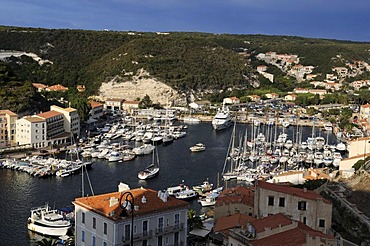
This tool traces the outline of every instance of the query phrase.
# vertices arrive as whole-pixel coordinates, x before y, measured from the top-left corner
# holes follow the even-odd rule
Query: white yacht
[[[195,191],[191,189],[187,189],[189,188],[186,189],[181,191],[175,194],[175,196],[177,199],[188,200],[195,198],[198,196],[198,193]]]
[[[191,152],[200,152],[205,150],[206,148],[204,144],[202,143],[198,143],[196,144],[193,146],[192,146],[189,148]]]
[[[35,232],[45,235],[52,236],[62,236],[66,235],[71,226],[70,220],[65,220],[63,216],[57,210],[53,210],[47,205],[40,207],[31,209],[31,215],[28,220],[28,229]]]
[[[228,108],[223,105],[224,106],[220,109],[218,111],[214,117],[212,121],[212,125],[215,131],[216,130],[220,130],[225,129],[231,126],[232,124],[232,119],[231,114]]]
[[[212,193],[208,195],[204,198],[199,199],[198,202],[201,203],[202,207],[211,206],[215,205],[217,199],[219,195],[218,193]]]

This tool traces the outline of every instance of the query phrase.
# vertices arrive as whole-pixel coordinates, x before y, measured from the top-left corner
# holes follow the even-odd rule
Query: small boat
[[[204,198],[198,200],[199,203],[201,203],[202,207],[208,206],[212,206],[215,205],[217,199],[219,195],[218,193],[212,193],[208,195]]]
[[[185,117],[184,116],[183,122],[185,123],[192,124],[196,124],[201,122],[201,119],[197,117],[189,116]]]
[[[196,145],[190,147],[190,151],[193,152],[200,152],[205,150],[206,148],[204,144],[202,143],[199,143],[195,144]]]
[[[152,164],[151,164],[143,170],[138,173],[138,178],[142,180],[145,180],[151,178],[155,176],[159,173],[160,168],[159,167],[159,161],[157,147],[154,152],[153,150],[153,155]]]
[[[31,215],[28,220],[28,229],[35,232],[39,233],[43,235],[54,236],[62,236],[66,235],[68,231],[71,227],[71,221],[64,219],[63,215],[62,215],[56,210],[51,209],[49,205],[44,206],[31,209]]]
[[[174,196],[178,193],[186,189],[187,186],[183,185],[185,184],[179,184],[181,185],[170,187],[169,186],[166,190],[169,195]]]
[[[179,192],[175,194],[175,196],[177,199],[188,200],[195,198],[198,196],[198,193],[195,191],[191,189],[190,189],[187,187],[186,189]]]
[[[207,180],[205,181],[203,181],[203,183],[201,185],[193,186],[193,190],[203,193],[211,191],[213,188],[213,184],[209,183],[209,181]]]

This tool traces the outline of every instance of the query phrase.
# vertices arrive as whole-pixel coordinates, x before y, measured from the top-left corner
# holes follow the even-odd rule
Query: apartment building
[[[331,228],[332,214],[332,203],[313,191],[275,184],[262,181],[258,181],[255,188],[254,207],[254,213],[258,218],[280,213],[290,216],[293,220],[300,221],[311,228],[326,233]]]
[[[17,145],[30,145],[34,148],[39,148],[46,147],[47,145],[47,139],[46,120],[38,117],[33,117],[27,116],[29,117],[24,117],[16,121],[16,137]]]
[[[38,114],[34,116],[45,120],[46,123],[47,137],[49,139],[53,138],[59,135],[64,133],[64,120],[63,113],[61,113],[57,111],[51,110],[53,111],[49,111]]]
[[[188,203],[169,196],[166,192],[152,190],[145,188],[129,189],[127,186],[120,184],[118,192],[78,198],[73,203],[75,206],[75,245],[79,246],[104,245],[130,245],[132,240],[134,245],[155,245],[159,246],[164,245],[187,245],[187,213]]]
[[[63,128],[64,126],[64,131],[67,132],[71,133],[75,136],[79,137],[80,133],[80,118],[78,113],[76,109],[70,107],[66,108],[62,108],[55,105],[52,105],[50,108],[51,111],[55,111],[63,114],[64,121]]]
[[[0,147],[11,146],[17,145],[16,144],[16,126],[17,114],[9,110],[0,110]]]

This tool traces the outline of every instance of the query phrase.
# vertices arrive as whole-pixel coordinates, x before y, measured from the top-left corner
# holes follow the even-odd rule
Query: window
[[[174,246],[178,246],[179,244],[179,232],[175,232],[174,237]]]
[[[269,206],[273,206],[274,204],[274,197],[273,196],[269,196],[268,199],[268,204]]]
[[[92,246],[96,246],[96,237],[94,236],[92,236]]]
[[[130,225],[128,224],[129,225],[125,225],[124,237],[125,241],[128,240],[130,240]]]
[[[180,224],[180,214],[175,214],[175,227],[178,228]]]
[[[163,230],[164,224],[164,220],[162,216],[161,218],[158,219],[158,229],[161,233]]]
[[[146,220],[144,221],[143,222],[143,230],[142,228],[143,232],[143,235],[146,236],[147,236],[148,232],[148,221]]]
[[[285,207],[285,198],[284,197],[280,197],[279,200],[279,207]]]
[[[323,219],[319,219],[319,227],[325,227],[325,220]]]
[[[298,210],[302,210],[305,211],[306,209],[306,201],[299,201],[298,204]]]
[[[162,246],[163,244],[163,237],[161,236],[158,237],[157,246]]]
[[[86,213],[82,212],[82,223],[85,224],[85,214]]]
[[[85,231],[82,231],[81,241],[84,242],[85,242]]]
[[[147,245],[147,240],[143,240],[142,242],[142,246],[147,246],[148,244]]]
[[[107,242],[103,242],[103,246],[107,246]]]
[[[103,231],[106,236],[107,234],[107,223],[104,222],[103,227]]]
[[[303,217],[303,223],[306,224],[307,220],[306,222],[307,218],[305,217]]]
[[[93,226],[92,224],[94,230],[95,228],[96,230],[96,219],[97,218],[93,217]]]

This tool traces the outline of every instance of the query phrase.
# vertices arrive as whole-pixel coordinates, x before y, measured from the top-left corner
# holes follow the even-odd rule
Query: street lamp
[[[120,198],[120,205],[121,207],[124,211],[126,216],[128,216],[128,210],[131,210],[131,223],[130,240],[130,245],[133,246],[133,234],[134,228],[133,230],[134,220],[134,197],[132,193],[128,191],[122,194]]]

